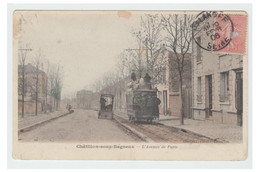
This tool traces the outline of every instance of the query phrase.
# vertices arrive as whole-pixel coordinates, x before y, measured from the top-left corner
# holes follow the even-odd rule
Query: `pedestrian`
[[[71,112],[72,106],[70,104],[68,107],[69,112]]]
[[[105,106],[106,102],[105,98],[102,97],[100,100],[101,108],[101,110],[105,110]]]

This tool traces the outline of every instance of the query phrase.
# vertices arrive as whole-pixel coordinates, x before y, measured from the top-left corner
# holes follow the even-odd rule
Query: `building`
[[[243,90],[243,56],[238,54],[226,54],[209,51],[201,49],[196,43],[193,43],[192,66],[193,67],[192,74],[192,87],[193,97],[192,101],[193,117],[194,119],[205,120],[211,120],[216,122],[223,123],[238,125],[242,125],[242,118],[243,96],[242,98]]]
[[[37,69],[31,64],[30,63],[26,65],[25,64],[24,71],[25,76],[24,89],[25,87],[24,96],[24,114],[33,114],[35,113],[36,93],[36,87],[35,83],[36,77],[36,73]],[[44,98],[46,94],[46,75],[44,71],[38,70],[38,84],[37,88],[38,100],[37,106],[38,112],[42,112],[46,103]],[[23,69],[21,65],[18,65],[18,114],[22,114],[22,81],[23,83],[22,77]]]
[[[117,112],[118,111],[125,113],[127,112],[126,97],[126,93],[127,85],[131,80],[130,76],[121,80],[115,84],[111,86],[105,88],[101,90],[101,93],[106,93],[115,95],[114,96],[114,108]]]
[[[77,108],[79,108],[90,109],[91,107],[91,99],[92,91],[88,90],[83,90],[85,89],[78,91],[76,95],[77,99]]]
[[[181,115],[181,102],[179,90],[179,78],[176,61],[176,57],[174,53],[166,49],[165,49],[160,52],[158,63],[155,63],[154,73],[152,79],[153,87],[158,89],[157,97],[159,98],[161,102],[159,106],[159,113],[162,115],[172,115],[180,117]],[[126,89],[128,84],[131,80],[130,76],[126,78],[113,85],[105,88],[100,93],[112,93],[115,97],[114,105],[114,109],[122,112],[126,112]],[[187,54],[186,55],[183,76],[184,103],[185,117],[190,118],[192,117],[191,104],[192,97],[191,90],[191,58],[190,60],[191,53]]]
[[[162,69],[161,70],[160,75],[157,76],[155,87],[157,87],[158,91],[158,97],[161,101],[161,104],[159,106],[159,110],[160,114],[170,115],[177,116],[181,116],[181,105],[180,92],[179,75],[177,65],[176,55],[172,51],[165,49],[161,52],[161,54],[160,55],[165,57],[161,58],[166,62],[162,63],[160,62],[161,65],[158,66]],[[184,111],[185,117],[190,118],[192,117],[191,105],[191,60],[190,58],[191,54],[187,52],[184,62],[183,79],[184,103]]]

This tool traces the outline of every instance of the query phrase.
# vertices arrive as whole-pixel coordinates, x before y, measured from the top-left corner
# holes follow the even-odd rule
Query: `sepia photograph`
[[[158,160],[164,161],[171,160],[203,161],[207,160],[230,161],[241,161],[247,158],[248,148],[248,14],[244,11],[187,11],[183,10],[169,11],[129,11],[51,10],[17,10],[13,12],[13,43],[12,52],[13,60],[12,64],[13,76],[13,112],[12,117],[13,127],[13,158],[23,160]]]

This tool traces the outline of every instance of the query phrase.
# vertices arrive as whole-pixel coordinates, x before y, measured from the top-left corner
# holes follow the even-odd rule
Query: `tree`
[[[63,68],[59,65],[55,65],[49,64],[49,68],[47,77],[48,79],[48,92],[50,103],[50,111],[53,112],[54,110],[58,110],[61,98],[62,84],[62,80]]]
[[[103,87],[102,84],[102,80],[101,79],[97,79],[92,85],[91,87],[94,92],[100,92],[101,91]]]
[[[39,50],[35,55],[34,59],[33,60],[33,64],[34,68],[32,68],[33,72],[32,70],[33,78],[32,76],[30,87],[31,85],[31,91],[33,92],[33,96],[35,100],[35,115],[39,114],[38,113],[38,109],[39,95],[41,92],[40,87],[42,83],[40,80],[40,75],[44,72],[42,71],[41,71],[43,55],[42,56],[42,52],[39,48]]]
[[[18,74],[18,95],[19,93],[22,97],[22,119],[24,116],[24,99],[27,92],[28,82],[26,75],[26,68],[27,52],[32,50],[29,47],[28,49],[28,44],[26,49],[24,49],[20,48],[18,54],[19,61]]]
[[[190,51],[191,47],[192,37],[192,32],[191,25],[193,21],[193,17],[194,16],[185,14],[181,16],[179,14],[175,14],[175,15],[170,14],[167,16],[162,15],[162,22],[163,28],[166,32],[167,33],[167,37],[165,38],[166,44],[166,46],[170,48],[174,53],[176,58],[175,60],[177,67],[179,78],[179,85],[181,104],[181,125],[185,124],[184,123],[184,100],[183,87],[182,89],[183,83],[183,73],[187,58],[186,54]]]
[[[54,111],[53,110],[53,101],[54,103],[53,98],[54,93],[55,81],[55,66],[51,65],[50,68],[50,70],[48,76],[47,75],[48,81],[48,88],[49,88],[48,92],[50,99],[50,112]]]
[[[58,65],[55,71],[54,76],[54,89],[53,87],[54,91],[53,89],[54,103],[54,107],[57,111],[58,110],[60,103],[61,98],[62,84],[62,68]]]
[[[42,68],[46,75],[46,83],[45,87],[46,85],[45,92],[45,103],[44,112],[47,113],[48,99],[49,90],[49,86],[48,82],[49,83],[48,79],[50,71],[50,64],[49,60],[45,59],[44,60],[42,64]]]
[[[136,52],[130,51],[133,49],[127,49],[120,53],[119,57],[119,61],[117,65],[117,69],[121,76],[121,79],[125,78],[131,74],[133,70],[135,71],[139,71],[140,67],[137,57],[135,53]]]
[[[161,33],[162,29],[162,23],[158,15],[153,15],[147,14],[143,17],[141,17],[141,26],[139,30],[140,31],[134,32],[134,34],[138,40],[139,40],[143,47],[140,48],[140,50],[145,50],[146,62],[146,66],[143,70],[142,72],[147,73],[152,77],[153,84],[156,84],[156,79],[161,73],[162,72],[161,67],[166,65],[165,60],[162,58],[166,57],[161,55],[162,50],[163,52],[164,46]],[[137,55],[142,56],[141,51],[138,52],[141,53]]]

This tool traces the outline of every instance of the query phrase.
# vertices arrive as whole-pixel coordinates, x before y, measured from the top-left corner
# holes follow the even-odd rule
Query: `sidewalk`
[[[243,127],[226,124],[217,123],[210,121],[205,121],[189,119],[185,119],[184,121],[184,125],[180,125],[180,118],[175,116],[168,116],[160,115],[159,123],[163,124],[167,126],[179,128],[187,130],[214,139],[222,141],[225,141],[235,143],[242,142],[243,138],[242,137],[242,128]]]
[[[119,110],[114,110],[114,114],[118,116],[127,120],[129,120],[128,116],[126,112],[123,112]]]
[[[18,120],[18,130],[20,130],[26,128],[31,127],[38,124],[42,123],[51,119],[56,118],[63,115],[67,113],[67,111],[61,110],[53,112],[44,114],[45,113],[41,113],[36,116],[35,114],[25,114],[23,119],[21,116],[22,115],[19,115]]]
[[[238,126],[231,125],[212,122],[213,121],[205,121],[189,119],[184,119],[184,125],[180,125],[180,118],[181,117],[160,115],[158,120],[154,121],[162,124],[166,126],[173,127],[186,130],[195,133],[220,141],[226,142],[230,142],[235,143],[242,142],[243,138],[242,137],[242,127]],[[127,114],[119,111],[115,111],[115,114],[123,118],[128,120],[128,118]]]

